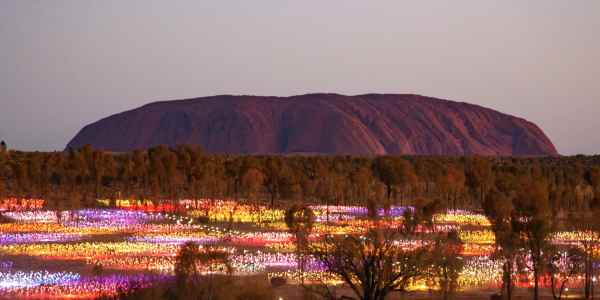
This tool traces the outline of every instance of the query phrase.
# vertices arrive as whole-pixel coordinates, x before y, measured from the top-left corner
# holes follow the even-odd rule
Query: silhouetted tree
[[[394,242],[399,236],[399,232],[373,230],[364,236],[326,236],[325,245],[320,247],[313,247],[311,251],[316,258],[325,265],[328,271],[338,276],[350,287],[357,299],[364,300],[385,300],[390,293],[396,291],[404,292],[412,281],[426,276],[429,267],[433,261],[430,248],[425,246],[409,250],[398,247]]]
[[[466,160],[466,182],[469,187],[474,194],[478,196],[477,200],[479,204],[482,204],[485,200],[486,193],[491,189],[494,179],[494,175],[491,162],[489,160],[479,157],[474,157]]]
[[[285,213],[285,222],[290,233],[295,236],[296,246],[296,254],[298,262],[298,266],[301,271],[304,271],[305,267],[305,259],[308,249],[308,241],[315,219],[314,213],[310,207],[303,205],[298,205],[294,204]]]
[[[578,274],[580,274],[584,266],[585,255],[578,247],[570,247],[567,249],[560,249],[560,247],[551,247],[545,255],[548,256],[547,265],[550,281],[550,287],[552,294],[554,300],[561,300],[563,296],[568,283],[571,280]]]
[[[212,272],[208,272],[208,275],[203,276],[201,270],[202,266],[210,268],[212,264],[221,263],[225,265],[227,274],[232,274],[233,270],[229,262],[228,254],[224,251],[208,249],[204,250],[200,250],[198,245],[193,242],[187,242],[181,246],[176,258],[175,269],[175,273],[177,288],[177,292],[180,299],[195,299],[208,300],[217,298],[217,287],[215,284],[215,278]]]
[[[552,212],[549,201],[548,190],[548,186],[542,179],[527,177],[521,180],[522,183],[517,191],[513,202],[515,206],[515,215],[516,224],[515,228],[524,238],[524,244],[530,255],[534,282],[534,300],[539,300],[539,282],[545,266],[545,258],[544,253],[548,248],[549,244],[548,237],[552,231],[554,223],[553,224]]]
[[[503,283],[502,288],[502,293],[508,300],[512,299],[514,287],[513,273],[514,273],[516,261],[522,247],[523,242],[520,234],[517,230],[517,217],[513,203],[513,196],[507,194],[496,190],[489,194],[484,203],[484,211],[492,226],[491,228],[495,236],[495,251],[494,256],[502,262],[502,269],[503,273],[502,278]]]
[[[436,238],[432,254],[433,260],[432,275],[436,278],[444,300],[450,299],[458,289],[458,280],[460,273],[464,267],[464,263],[463,259],[460,255],[462,247],[462,243],[456,231],[452,231],[443,236],[443,235]]]
[[[379,157],[375,159],[373,164],[374,172],[381,182],[385,184],[387,189],[387,201],[386,206],[391,205],[391,197],[398,187],[406,187],[416,183],[416,176],[412,165],[407,161],[401,158],[385,156],[383,157]]]

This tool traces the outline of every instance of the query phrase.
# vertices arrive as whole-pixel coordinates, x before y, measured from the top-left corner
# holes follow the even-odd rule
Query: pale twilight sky
[[[12,148],[27,150],[60,150],[85,125],[112,114],[154,101],[221,94],[252,94],[285,96],[313,92],[333,92],[346,94],[379,93],[414,93],[474,103],[526,118],[538,124],[554,142],[561,154],[600,153],[600,0],[505,0],[409,1],[295,0],[214,1],[90,0],[0,0],[0,139],[5,139]]]

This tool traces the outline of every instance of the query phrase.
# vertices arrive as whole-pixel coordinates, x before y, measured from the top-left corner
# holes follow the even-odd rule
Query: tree
[[[565,291],[567,283],[575,276],[582,271],[584,265],[585,255],[581,250],[576,247],[570,247],[567,249],[561,249],[558,247],[552,247],[546,255],[548,256],[548,268],[552,295],[555,300],[561,300]]]
[[[266,189],[270,196],[270,203],[271,207],[274,207],[274,203],[280,191],[282,164],[280,159],[276,157],[268,157],[264,164],[264,168],[263,173],[265,176],[264,181]]]
[[[448,165],[443,173],[438,175],[436,179],[439,190],[444,195],[447,200],[447,207],[451,207],[456,210],[457,205],[457,201],[458,195],[462,193],[464,189],[466,180],[464,170],[458,168],[452,165]],[[453,201],[450,203],[450,199]]]
[[[13,161],[11,168],[15,183],[16,194],[26,198],[31,192],[31,177],[29,174],[29,169],[28,164],[24,157]]]
[[[8,163],[8,158],[9,160],[8,153],[5,151],[0,151],[0,177],[4,178],[6,174],[5,169]]]
[[[427,275],[427,271],[432,262],[432,257],[428,246],[424,246],[413,249],[403,249],[394,244],[394,240],[398,237],[399,231],[389,231],[371,230],[364,236],[336,236],[330,235],[325,237],[325,245],[321,247],[312,247],[311,252],[330,272],[336,275],[350,287],[356,297],[348,299],[369,300],[385,300],[390,293],[397,291],[404,292],[412,281]]]
[[[436,213],[439,212],[440,206],[439,200],[431,200],[420,198],[416,200],[412,209],[408,209],[404,212],[403,216],[404,220],[402,229],[405,231],[405,234],[416,235],[419,227],[423,227],[427,228],[432,231],[434,231],[434,227],[433,218]]]
[[[92,269],[92,274],[95,276],[100,276],[104,272],[104,268],[101,262],[100,261],[96,261]]]
[[[6,152],[7,150],[7,145],[5,141],[3,139],[0,143],[0,152]]]
[[[3,178],[0,175],[0,199],[4,199],[5,193],[5,186]]]
[[[241,181],[241,188],[245,197],[249,202],[253,204],[254,210],[256,210],[259,217],[258,222],[261,222],[262,209],[261,208],[260,203],[258,203],[259,195],[262,186],[264,181],[264,175],[257,169],[253,168],[249,168],[243,175]]]
[[[466,164],[466,182],[473,194],[477,195],[477,199],[479,200],[479,204],[481,204],[485,201],[485,197],[487,193],[491,188],[493,184],[494,177],[494,173],[492,167],[492,163],[487,159],[480,157],[475,157],[467,159]]]
[[[373,164],[374,172],[381,182],[386,185],[387,193],[387,201],[386,206],[390,206],[392,195],[398,186],[402,186],[406,187],[412,185],[416,182],[416,175],[413,166],[407,161],[401,158],[384,156],[376,158]]]
[[[448,300],[455,293],[458,288],[458,278],[464,266],[464,262],[460,254],[462,247],[462,243],[456,231],[451,231],[445,236],[438,237],[435,241],[435,245],[433,251],[434,264],[432,270],[433,275],[437,280],[444,300]]]
[[[196,145],[178,145],[175,150],[177,157],[178,164],[177,168],[181,171],[183,180],[187,186],[192,184],[192,170],[194,166],[196,161],[202,156],[202,151],[200,146]]]
[[[193,242],[187,242],[181,246],[177,255],[175,266],[175,274],[177,289],[180,299],[195,299],[208,300],[215,299],[217,286],[215,284],[215,277],[211,271],[208,276],[203,276],[200,269],[205,266],[211,267],[212,264],[219,263],[225,264],[227,274],[231,275],[233,271],[229,261],[228,254],[224,251],[209,249],[201,250],[197,244]]]
[[[586,174],[586,178],[589,184],[593,189],[594,193],[594,197],[596,200],[600,199],[600,166],[593,166],[588,170]]]
[[[250,200],[257,198],[259,194],[264,181],[264,176],[260,170],[254,168],[250,168],[244,173],[242,177],[241,182],[242,189],[246,198]]]
[[[138,150],[133,152],[132,157],[131,176],[139,190],[138,192],[141,194],[140,200],[145,200],[146,195],[148,191],[149,177],[150,179],[149,168],[149,162],[148,153]]]
[[[187,242],[182,245],[176,257],[175,270],[176,281],[181,288],[183,288],[187,285],[192,285],[195,283],[194,281],[198,280],[200,273],[197,265],[197,261],[200,255],[200,251],[198,245],[192,242]]]
[[[595,252],[600,243],[600,221],[598,217],[600,214],[600,207],[593,206],[588,210],[583,212],[579,211],[571,211],[568,216],[568,222],[572,228],[580,234],[576,245],[581,249],[582,260],[583,266],[581,271],[584,275],[584,295],[586,299],[590,299],[592,292],[593,279],[595,276],[595,268],[594,266]]]
[[[300,205],[294,204],[285,213],[285,222],[290,233],[295,236],[296,246],[296,254],[298,262],[298,266],[301,271],[304,271],[305,267],[305,259],[308,249],[308,238],[312,230],[315,218],[314,214],[311,208],[305,205]]]
[[[339,199],[340,189],[341,189],[339,176],[337,173],[333,172],[323,164],[318,165],[317,173],[318,175],[316,191],[318,197],[321,201],[325,203],[326,207],[326,220],[328,224],[329,222],[330,211],[329,206],[334,203],[334,201]]]
[[[149,179],[151,190],[154,195],[159,198],[164,195],[164,192],[167,188],[167,173],[163,158],[168,150],[163,146],[159,146],[149,150],[148,154],[149,158],[149,167],[148,171]]]
[[[397,240],[415,238],[416,228],[430,221],[436,204],[426,203],[411,209],[407,209],[404,213],[405,222],[398,228],[387,228],[377,219],[373,220],[374,226],[368,230],[367,235],[326,235],[324,239],[324,245],[317,245],[310,247],[310,251],[328,270],[346,283],[354,293],[355,297],[346,299],[371,300],[384,300],[393,292],[405,292],[411,282],[418,279],[427,277],[435,261],[432,244],[422,243],[416,247],[407,249],[396,244]],[[322,288],[329,297],[333,294],[325,284]]]
[[[359,201],[363,201],[367,200],[372,189],[373,181],[372,179],[373,177],[372,171],[367,167],[360,167],[352,172],[350,175],[352,184],[352,188],[354,193],[353,197],[356,199],[359,199]]]
[[[549,245],[548,236],[552,232],[554,223],[553,224],[552,212],[549,201],[548,186],[543,180],[539,178],[526,177],[521,179],[521,184],[516,192],[516,196],[513,202],[515,206],[515,218],[516,224],[515,228],[524,239],[524,245],[531,257],[531,269],[534,279],[534,300],[539,300],[539,283],[545,264],[545,259],[544,252],[548,249]]]
[[[486,216],[492,225],[491,228],[495,236],[496,246],[494,255],[504,263],[502,269],[503,273],[502,280],[503,278],[502,293],[507,299],[511,300],[514,287],[513,275],[517,258],[521,249],[522,241],[519,233],[516,229],[516,223],[514,207],[512,201],[512,197],[502,192],[495,190],[489,194],[483,206]]]
[[[242,178],[245,173],[242,163],[241,159],[234,157],[226,160],[224,165],[226,180],[228,187],[228,194],[233,196],[234,200],[238,200],[241,190],[241,184]]]

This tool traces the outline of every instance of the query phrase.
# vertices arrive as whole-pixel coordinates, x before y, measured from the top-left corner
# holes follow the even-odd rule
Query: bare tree
[[[568,283],[575,276],[582,271],[585,259],[585,254],[579,249],[575,247],[572,247],[566,250],[555,247],[549,251],[548,266],[552,295],[554,300],[560,300],[562,299]]]
[[[374,226],[365,236],[355,235],[329,235],[324,238],[324,246],[312,246],[310,252],[325,266],[328,271],[337,276],[347,284],[353,292],[355,297],[349,299],[368,300],[383,300],[393,292],[405,292],[412,281],[429,276],[429,270],[434,261],[432,243],[419,243],[409,247],[402,246],[400,241],[415,238],[416,227],[422,223],[427,223],[432,214],[429,213],[433,206],[427,205],[421,205],[412,209],[406,210],[404,215],[405,223],[399,228],[393,229],[387,228],[378,220],[374,220]]]
[[[222,251],[209,249],[205,250],[201,250],[197,244],[193,242],[187,242],[181,246],[177,256],[175,266],[175,273],[178,293],[181,299],[187,299],[210,300],[215,299],[217,288],[213,272],[209,272],[207,276],[203,276],[201,271],[203,266],[211,268],[212,264],[221,263],[225,265],[227,274],[231,275],[233,271],[228,258],[228,254]]]
[[[264,175],[257,169],[253,168],[249,168],[242,177],[241,182],[241,186],[244,195],[246,199],[250,204],[253,211],[259,216],[257,221],[259,224],[263,221],[262,218],[262,210],[259,199],[259,195],[264,179]]]
[[[462,243],[456,231],[452,231],[446,234],[440,234],[440,236],[436,238],[433,250],[433,257],[434,261],[432,269],[432,274],[436,279],[444,300],[450,299],[454,294],[458,288],[458,278],[464,266],[464,262],[460,254]]]
[[[306,257],[308,249],[308,238],[311,232],[315,218],[314,214],[311,208],[305,205],[294,205],[288,209],[285,214],[285,221],[289,231],[295,236],[297,257],[299,270],[304,271],[305,267]]]
[[[509,300],[511,300],[514,288],[513,274],[515,269],[515,265],[520,252],[521,246],[523,242],[519,233],[516,229],[516,224],[515,213],[511,195],[495,190],[486,198],[483,207],[486,215],[492,226],[491,228],[495,236],[496,246],[494,256],[503,263],[502,269],[503,273],[502,279],[503,283],[502,288],[502,294]]]
[[[395,243],[397,232],[370,231],[366,236],[328,236],[325,240],[325,247],[315,248],[311,251],[316,258],[324,264],[328,271],[340,277],[352,290],[357,300],[383,300],[391,293],[395,291],[405,291],[410,283],[414,280],[427,275],[427,270],[432,261],[431,253],[428,246],[419,247],[415,249],[407,250],[403,249]]]
[[[600,211],[599,207],[593,207],[590,210],[582,213],[575,211],[568,215],[569,223],[573,224],[575,229],[580,230],[582,234],[578,242],[580,249],[582,249],[583,258],[584,290],[584,295],[586,299],[590,299],[592,293],[593,279],[595,276],[594,261],[595,251],[600,243],[600,221],[598,218]]]
[[[549,247],[549,235],[552,231],[554,226],[554,222],[549,201],[548,188],[547,184],[540,179],[536,179],[528,177],[523,179],[521,184],[516,192],[516,196],[513,202],[515,206],[516,231],[523,237],[525,249],[529,252],[531,260],[531,269],[534,279],[534,300],[539,300],[539,284],[545,265],[546,267],[544,253]]]

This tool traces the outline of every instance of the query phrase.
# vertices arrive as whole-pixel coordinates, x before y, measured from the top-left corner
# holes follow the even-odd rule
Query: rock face
[[[111,116],[83,128],[66,147],[78,148],[88,144],[99,149],[121,152],[147,148],[157,145],[200,144],[205,151],[213,153],[237,153],[260,154],[288,153],[363,154],[478,155],[530,156],[557,155],[557,151],[547,136],[534,124],[523,119],[471,104],[455,102],[416,95],[394,94],[372,94],[353,96],[333,94],[309,94],[289,97],[219,96],[152,103],[136,109]]]

